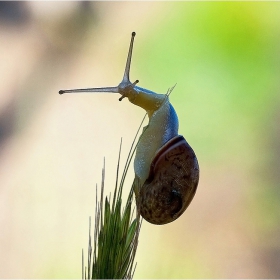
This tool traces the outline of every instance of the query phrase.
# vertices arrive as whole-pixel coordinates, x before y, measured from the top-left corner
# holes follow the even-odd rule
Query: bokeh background
[[[94,216],[95,187],[100,185],[104,156],[106,168],[105,191],[108,195],[114,187],[120,139],[123,140],[121,163],[121,170],[136,132],[145,112],[124,99],[120,104],[118,95],[110,94],[59,95],[57,90],[71,88],[114,86],[120,82],[123,74],[131,32],[137,32],[131,69],[131,80],[140,79],[139,85],[163,94],[177,82],[170,98],[180,118],[180,130],[197,154],[201,170],[200,182],[195,198],[183,216],[171,224],[158,226],[143,222],[137,255],[135,278],[280,278],[280,63],[280,2],[39,2],[0,2],[0,237],[0,278],[81,278],[81,248],[87,249],[89,216]],[[126,181],[128,190],[133,179],[132,167]]]

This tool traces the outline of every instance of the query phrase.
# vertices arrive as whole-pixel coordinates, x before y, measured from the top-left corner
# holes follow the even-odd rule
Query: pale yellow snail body
[[[149,117],[149,123],[143,130],[138,143],[134,163],[134,169],[135,173],[134,188],[138,210],[143,218],[149,222],[155,224],[164,224],[169,223],[177,219],[186,209],[194,197],[197,187],[199,179],[199,165],[195,153],[183,136],[178,135],[178,117],[172,105],[170,104],[168,94],[158,94],[149,90],[136,86],[137,80],[133,83],[130,82],[129,75],[135,33],[133,31],[124,75],[122,82],[116,87],[94,88],[83,89],[63,90],[59,91],[60,94],[66,93],[85,92],[107,92],[120,93],[122,96],[119,100],[127,97],[130,102],[145,109]]]

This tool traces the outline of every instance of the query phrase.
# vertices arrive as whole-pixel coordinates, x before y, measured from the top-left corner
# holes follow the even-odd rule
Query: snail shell
[[[169,223],[177,219],[184,212],[191,202],[195,194],[197,188],[199,177],[199,168],[197,159],[193,150],[182,135],[178,135],[167,142],[158,152],[151,164],[149,175],[143,186],[140,189],[139,198],[137,203],[141,216],[146,220],[151,223],[159,225]]]

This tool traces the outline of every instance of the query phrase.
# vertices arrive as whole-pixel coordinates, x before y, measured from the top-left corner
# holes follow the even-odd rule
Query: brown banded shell
[[[146,220],[151,223],[160,225],[172,222],[182,215],[191,202],[195,194],[199,179],[199,165],[195,154],[193,150],[187,142],[184,137],[179,135],[173,138],[164,145],[158,152],[151,164],[149,175],[143,186],[141,187],[138,199],[138,208],[142,217]]]

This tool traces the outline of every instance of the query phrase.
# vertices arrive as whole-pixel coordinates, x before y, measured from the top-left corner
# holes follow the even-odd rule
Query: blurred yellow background
[[[120,103],[116,94],[103,94],[58,95],[59,89],[114,86],[121,82],[132,30],[136,35],[130,75],[132,81],[140,79],[139,86],[161,93],[177,83],[170,97],[180,119],[180,132],[194,149],[198,158],[201,172],[199,185],[195,198],[183,216],[171,224],[156,226],[143,222],[136,259],[137,263],[135,278],[280,278],[280,78],[280,2],[37,2],[30,2],[0,2],[0,186],[0,278],[81,278],[81,248],[87,249],[89,216],[94,216],[95,187],[100,185],[104,156],[106,163],[106,195],[110,193],[114,186],[119,145],[122,136],[123,142],[121,165],[122,169],[133,138],[144,114],[142,109],[134,106],[125,99]],[[133,178],[132,167],[126,181],[128,191]]]

